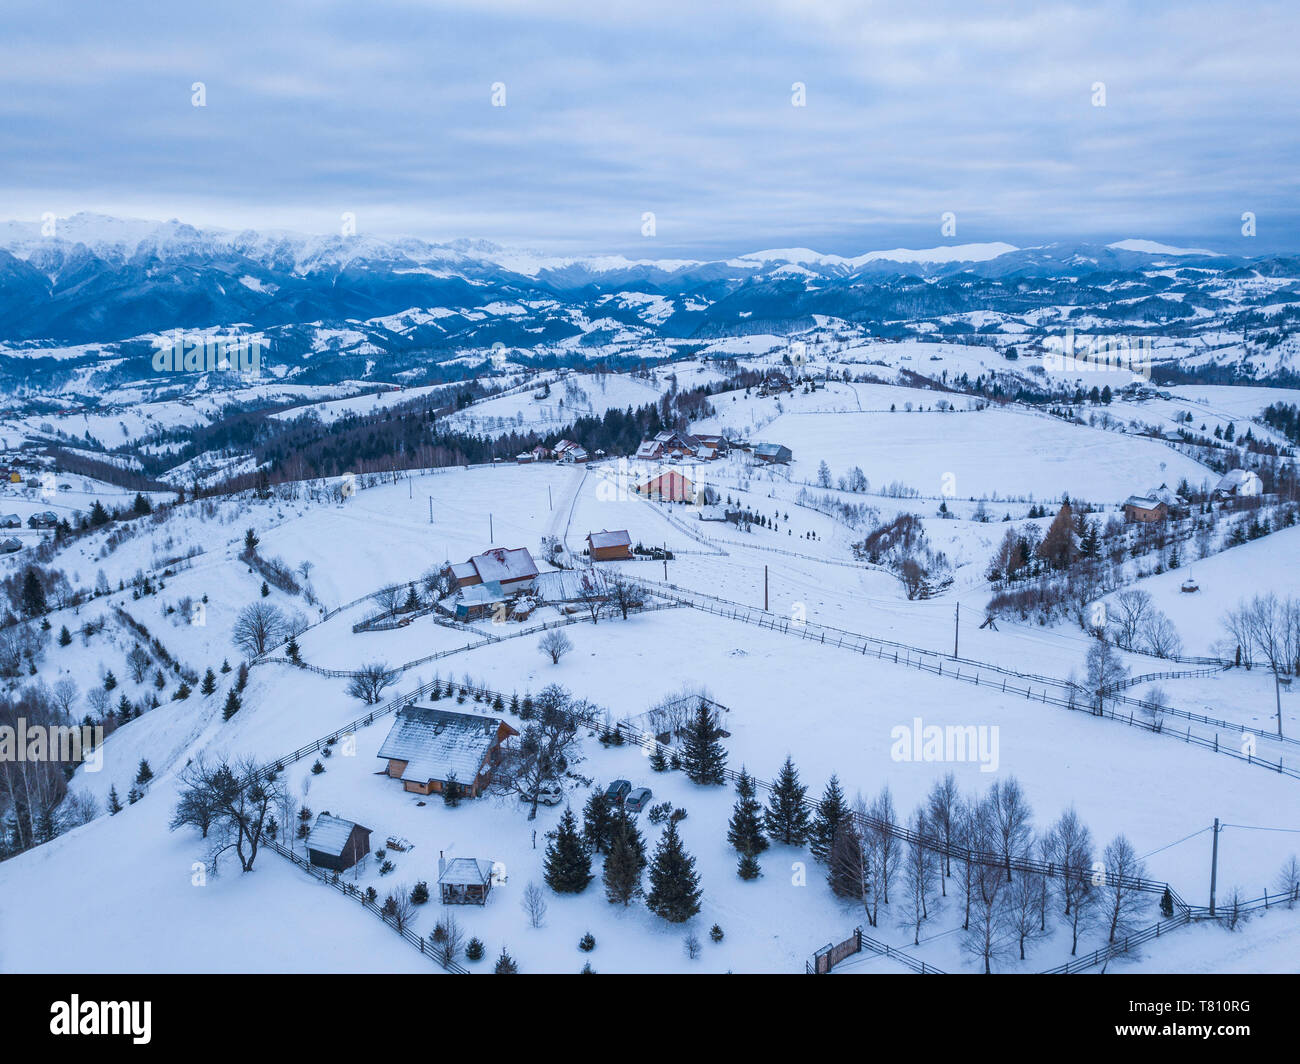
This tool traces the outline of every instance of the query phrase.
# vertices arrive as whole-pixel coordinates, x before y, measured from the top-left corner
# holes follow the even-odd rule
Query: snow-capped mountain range
[[[470,239],[437,244],[418,239],[202,229],[177,221],[153,222],[82,213],[48,223],[0,223],[0,386],[40,375],[33,363],[55,356],[69,369],[93,363],[101,373],[105,353],[122,356],[121,373],[147,375],[135,362],[159,333],[179,329],[230,329],[262,333],[285,374],[308,373],[316,384],[369,373],[376,357],[394,374],[494,347],[606,358],[659,344],[703,344],[722,336],[792,333],[835,320],[870,336],[1025,334],[1063,326],[1195,337],[1207,334],[1287,333],[1300,305],[1300,258],[1274,255],[1248,258],[1130,238],[1106,244],[1050,244],[1021,248],[1005,243],[957,244],[840,256],[804,248],[766,249],[715,261],[604,256],[559,258]],[[1274,358],[1265,369],[1247,367],[1247,375],[1297,368]]]

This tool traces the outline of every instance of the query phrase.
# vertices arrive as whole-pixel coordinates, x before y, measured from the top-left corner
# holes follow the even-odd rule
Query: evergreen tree
[[[807,788],[802,786],[791,758],[788,755],[770,795],[765,815],[765,828],[772,840],[787,845],[803,845],[809,831],[808,813],[804,803]]]
[[[153,682],[156,689],[161,690],[165,688],[166,684],[166,679],[161,669],[156,670]]]
[[[592,878],[590,854],[580,834],[576,819],[571,808],[567,806],[553,837],[548,844],[545,855],[545,881],[550,888],[558,893],[579,893],[586,889]]]
[[[442,792],[445,807],[456,808],[460,804],[463,788],[453,773],[449,775],[443,785]]]
[[[260,591],[261,597],[268,597],[270,593],[270,589],[268,583],[264,580],[261,585]]]
[[[239,692],[243,692],[247,685],[249,677],[249,671],[247,662],[241,662],[237,674],[236,686]]]
[[[71,644],[72,641],[72,637],[70,632],[66,625],[62,627],[58,637],[58,641],[59,645],[65,647]]]
[[[240,698],[234,689],[230,689],[223,710],[223,721],[229,721],[240,709],[242,705]]]
[[[227,674],[231,671],[231,667],[227,659],[223,659],[223,662],[220,670],[222,674]]]
[[[33,567],[29,567],[26,571],[23,582],[22,597],[23,609],[26,614],[33,617],[43,614],[47,611],[47,605],[44,587],[39,575]]]
[[[94,527],[101,527],[109,522],[110,517],[107,511],[99,500],[96,500],[92,506],[90,512],[90,524]]]
[[[610,836],[614,821],[614,817],[608,800],[603,790],[598,789],[593,791],[585,805],[583,815],[583,837],[589,848],[598,853],[605,853],[609,851]]]
[[[516,962],[509,954],[504,946],[494,968],[494,974],[518,974],[518,967]]]
[[[141,786],[147,785],[153,779],[153,774],[147,759],[142,759],[139,765],[135,783]]]
[[[738,798],[728,827],[727,840],[740,854],[757,855],[767,849],[769,844],[762,827],[762,808],[756,798],[753,780],[742,767],[740,779],[737,784]]]
[[[147,498],[141,493],[137,493],[133,503],[133,512],[138,516],[143,516],[152,513],[153,507]]]
[[[755,855],[750,853],[742,853],[738,865],[737,874],[742,880],[751,881],[761,876],[761,868]]]
[[[201,686],[201,693],[206,696],[214,694],[216,686],[216,678],[214,672],[210,666],[206,671]]]
[[[468,960],[475,962],[483,958],[485,950],[484,945],[480,939],[476,937],[472,937],[465,948],[465,955]]]
[[[296,636],[291,635],[285,647],[286,654],[290,661],[296,664],[300,663],[301,659],[300,653],[300,647],[296,640]]]
[[[117,680],[112,670],[108,670],[104,679],[104,688],[107,692],[113,690],[117,685]]]
[[[253,528],[249,527],[246,531],[244,542],[244,552],[247,554],[254,554],[260,542]]]
[[[662,747],[656,742],[655,746],[648,760],[650,769],[658,774],[668,770],[668,762]]]
[[[107,801],[107,807],[110,815],[115,815],[122,811],[123,807],[119,798],[115,785],[111,785]]]
[[[837,776],[833,774],[818,805],[812,823],[809,836],[811,853],[818,860],[826,863],[829,859],[831,847],[835,834],[839,827],[851,814],[843,794]]]
[[[676,823],[670,820],[667,828],[662,834],[649,870],[650,890],[646,897],[646,904],[650,910],[671,923],[682,923],[699,912],[702,893],[699,883],[699,876],[695,869],[695,859],[685,851],[678,833]]]
[[[1174,915],[1174,906],[1172,896],[1167,885],[1161,899],[1160,906],[1161,916],[1167,919]]]
[[[612,903],[621,903],[626,906],[642,892],[641,881],[646,862],[644,841],[636,827],[626,813],[620,812],[614,821],[610,833],[609,852],[604,864],[603,879],[607,898]]]
[[[682,763],[689,779],[698,784],[719,785],[725,782],[726,753],[719,739],[720,730],[706,704],[702,700],[693,719],[687,728],[682,754]]]
[[[117,712],[119,720],[124,723],[132,719],[134,714],[131,702],[124,692],[120,698],[117,708]]]
[[[865,894],[864,863],[861,841],[856,826],[850,818],[846,818],[840,824],[832,839],[829,855],[828,882],[836,896],[861,900]]]

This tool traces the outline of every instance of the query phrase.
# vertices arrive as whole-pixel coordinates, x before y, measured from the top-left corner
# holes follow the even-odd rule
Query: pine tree
[[[494,974],[518,974],[518,967],[516,962],[509,954],[504,946],[494,968]]]
[[[1167,885],[1161,898],[1160,909],[1162,916],[1167,919],[1174,915],[1174,906],[1172,896]]]
[[[549,887],[558,893],[579,893],[586,889],[593,877],[589,850],[582,840],[572,808],[566,807],[555,833],[546,850],[544,879]]]
[[[656,742],[655,746],[648,760],[649,766],[654,772],[659,773],[667,771],[668,767],[668,762],[662,747]]]
[[[111,785],[107,801],[107,807],[110,815],[115,815],[122,811],[123,807],[119,798],[115,785]]]
[[[802,845],[806,839],[809,831],[808,814],[804,801],[807,789],[800,784],[799,777],[791,758],[788,755],[770,795],[765,815],[765,828],[772,840],[787,845]]]
[[[100,501],[96,500],[92,506],[90,512],[90,524],[95,527],[100,527],[108,523],[110,519],[108,512]]]
[[[662,834],[649,870],[650,890],[646,897],[646,904],[650,910],[671,923],[682,923],[699,912],[702,893],[699,883],[699,876],[695,869],[695,859],[685,851],[678,833],[676,823],[670,820],[667,828]]]
[[[242,704],[238,695],[234,689],[230,689],[223,710],[223,721],[229,721],[241,708]]]
[[[206,671],[200,688],[202,695],[207,696],[213,694],[216,688],[216,677],[214,672],[210,666]]]
[[[295,636],[291,635],[285,646],[286,654],[290,661],[296,664],[300,663],[301,659],[300,654],[300,647]]]
[[[244,542],[244,550],[246,554],[253,554],[260,542],[253,528],[249,527],[246,531]]]
[[[742,880],[751,881],[761,876],[761,867],[758,862],[755,855],[743,852],[738,863],[737,874]]]
[[[641,879],[646,863],[644,842],[638,830],[626,813],[621,812],[615,819],[610,832],[609,852],[604,864],[603,878],[607,899],[612,903],[621,903],[626,906],[642,892]]]
[[[231,667],[227,659],[223,659],[223,662],[220,670],[222,674],[227,674],[231,671]]]
[[[107,692],[113,690],[117,685],[117,680],[112,670],[108,670],[104,679],[104,688]]]
[[[610,836],[614,821],[614,817],[604,791],[596,789],[592,793],[585,805],[583,815],[583,837],[589,848],[598,853],[607,853],[609,849]]]
[[[138,771],[135,781],[137,785],[143,786],[148,784],[153,779],[153,773],[147,759],[142,759],[139,764]]]
[[[72,637],[70,632],[66,625],[61,628],[58,638],[58,645],[65,647],[72,643]]]
[[[839,827],[851,814],[843,794],[837,776],[833,774],[818,805],[812,823],[809,836],[811,851],[815,859],[824,862],[829,860],[831,847],[835,834]]]
[[[866,885],[864,879],[863,856],[859,834],[851,818],[845,818],[832,838],[828,861],[829,865],[828,880],[832,890],[837,896],[861,900],[865,896]]]
[[[682,754],[683,765],[689,779],[698,784],[719,785],[725,782],[726,753],[719,739],[720,730],[705,702],[701,701],[693,719],[687,728]]]
[[[241,662],[238,670],[236,684],[237,689],[242,693],[247,685],[249,677],[249,671],[247,662]]]
[[[260,591],[261,597],[268,597],[270,594],[270,589],[268,583],[264,580],[261,585]]]
[[[127,696],[124,692],[120,697],[117,709],[118,719],[123,723],[131,720],[134,714],[132,704]]]
[[[455,809],[460,803],[462,795],[462,787],[453,772],[444,782],[442,792],[444,806]]]
[[[769,844],[762,827],[762,807],[756,799],[753,781],[742,766],[740,779],[737,784],[738,798],[728,827],[727,842],[741,854],[757,855],[767,849]]]

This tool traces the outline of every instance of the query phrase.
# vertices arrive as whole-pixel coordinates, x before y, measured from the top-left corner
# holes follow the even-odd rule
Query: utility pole
[[[667,568],[668,552],[667,547],[665,542],[663,549],[664,578],[664,582],[668,583],[668,566]]]
[[[954,643],[954,651],[953,656],[955,660],[958,656],[959,640],[960,614],[960,605],[959,601],[956,605]]]
[[[1218,835],[1221,829],[1219,818],[1215,817],[1213,828],[1212,863],[1210,893],[1210,916],[1214,917],[1216,912],[1215,903],[1217,876]]]
[[[489,512],[489,519],[490,533],[489,537],[491,545],[494,544],[493,516],[490,512]]]
[[[428,499],[429,503],[429,521],[431,524],[434,523],[433,510],[433,500],[431,495]]]
[[[764,565],[764,608],[765,612],[769,611],[769,589],[768,566]]]
[[[548,483],[548,509],[553,510],[552,491],[551,487]]]

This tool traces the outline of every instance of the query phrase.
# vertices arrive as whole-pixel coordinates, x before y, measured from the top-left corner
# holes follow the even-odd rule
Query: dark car
[[[608,787],[605,793],[606,799],[613,805],[621,805],[631,791],[632,787],[630,782],[624,779],[620,779],[612,782]]]
[[[628,795],[624,801],[624,809],[631,813],[640,813],[648,804],[652,796],[651,790],[646,787],[639,787]]]

